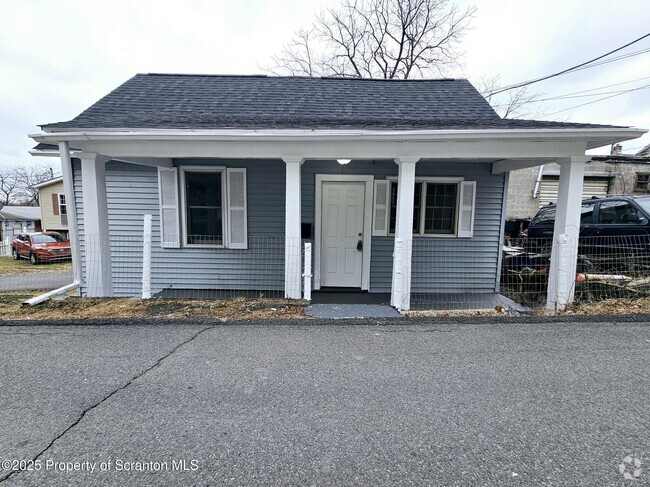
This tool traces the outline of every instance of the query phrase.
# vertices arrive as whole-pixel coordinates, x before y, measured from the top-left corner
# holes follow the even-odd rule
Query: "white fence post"
[[[142,292],[142,298],[147,299],[151,298],[151,260],[152,238],[152,215],[147,213],[144,217],[143,250],[143,261]]]
[[[304,271],[303,276],[304,278],[303,299],[307,301],[311,301],[311,289],[312,267],[312,245],[309,241],[304,244]]]
[[[393,274],[393,281],[391,285],[391,304],[394,308],[401,309],[403,304],[402,281],[403,275],[402,271],[403,259],[403,240],[396,237],[395,241],[393,257],[393,264],[395,271]]]

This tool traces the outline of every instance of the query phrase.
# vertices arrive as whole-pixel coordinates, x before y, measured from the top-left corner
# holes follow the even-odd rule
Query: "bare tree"
[[[495,95],[491,94],[498,89],[501,84],[501,79],[500,75],[496,75],[489,77],[482,77],[475,85],[478,90],[502,118],[517,118],[534,119],[544,116],[546,112],[544,108],[537,105],[533,105],[543,97],[545,93],[541,92],[530,92],[526,86],[506,91]]]
[[[33,188],[33,185],[52,179],[53,175],[52,169],[48,167],[31,165],[19,165],[13,166],[0,167],[0,202],[4,205],[21,205],[36,206],[39,204],[38,197],[38,189]]]
[[[400,79],[439,76],[459,65],[458,45],[475,12],[474,6],[461,10],[450,0],[344,0],[341,7],[327,10],[318,15],[312,26],[298,31],[291,42],[284,47],[281,53],[272,58],[273,65],[265,70],[277,75],[334,76],[367,78]]]

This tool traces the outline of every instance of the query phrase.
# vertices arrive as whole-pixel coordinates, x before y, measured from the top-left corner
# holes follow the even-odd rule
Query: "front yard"
[[[11,257],[7,256],[5,257],[0,257],[0,276],[15,276],[21,274],[27,274],[62,271],[72,272],[72,266],[71,262],[67,261],[33,265],[26,259],[15,260]]]

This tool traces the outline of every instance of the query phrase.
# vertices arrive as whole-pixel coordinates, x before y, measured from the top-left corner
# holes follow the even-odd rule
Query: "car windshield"
[[[33,235],[32,240],[34,244],[46,244],[50,243],[63,242],[64,240],[60,235],[50,234],[44,234],[40,235]]]
[[[636,199],[636,201],[642,208],[646,213],[650,214],[650,198],[638,198],[640,199]]]

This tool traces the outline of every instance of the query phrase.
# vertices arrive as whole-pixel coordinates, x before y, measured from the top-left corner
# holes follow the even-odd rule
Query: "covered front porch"
[[[218,253],[237,259],[251,250],[247,241],[229,241],[235,245],[203,250],[184,245],[181,220],[167,220],[168,225],[178,224],[173,249],[165,249],[167,210],[173,210],[162,189],[165,180],[158,175],[192,166],[218,166],[244,174],[244,206],[234,204],[228,207],[228,218],[245,222],[245,239],[265,238],[261,229],[278,238],[283,252],[281,275],[283,295],[298,300],[311,291],[329,287],[349,287],[372,293],[390,293],[390,304],[403,312],[412,308],[413,298],[428,293],[498,293],[502,238],[509,171],[555,161],[561,165],[560,188],[549,282],[548,307],[561,310],[572,298],[577,242],[584,150],[621,136],[604,132],[596,142],[588,131],[560,131],[488,130],[480,131],[423,131],[372,133],[338,131],[319,134],[295,130],[292,136],[268,131],[237,133],[218,131],[183,133],[108,133],[84,138],[66,134],[47,134],[42,140],[58,139],[68,199],[77,203],[70,217],[76,277],[83,282],[86,296],[116,295],[115,242],[120,230],[111,209],[117,180],[111,176],[127,166],[141,168],[142,178],[157,177],[158,212],[152,209],[162,245],[158,262],[164,267],[164,255],[201,258]],[[445,224],[444,197],[435,194],[444,185],[453,188],[453,222]],[[304,241],[313,243],[312,271],[305,277]],[[254,271],[242,267],[238,273],[254,284]],[[92,261],[82,258],[92,240],[94,253]],[[83,210],[83,225],[78,225],[76,211]],[[79,159],[77,175],[73,170],[72,158]],[[68,143],[80,148],[71,156]],[[249,289],[232,281],[235,289]],[[128,200],[128,190],[120,196]],[[430,202],[422,192],[432,195]],[[230,240],[237,232],[231,228]]]

